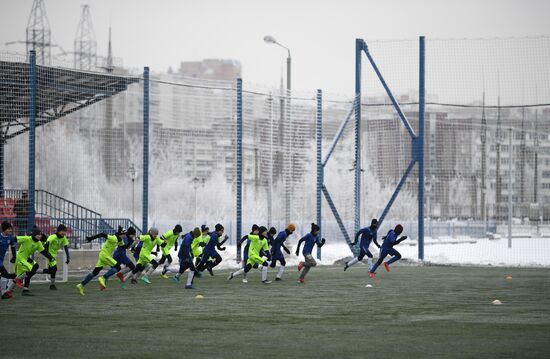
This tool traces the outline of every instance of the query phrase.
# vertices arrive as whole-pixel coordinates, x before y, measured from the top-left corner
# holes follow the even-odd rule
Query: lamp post
[[[283,134],[289,142],[288,136],[292,136],[292,133],[290,112],[291,84],[291,58],[290,49],[280,43],[272,36],[266,35],[263,39],[266,44],[273,44],[283,48],[283,49],[287,50],[286,87],[286,97],[287,107],[286,105],[287,121],[288,125],[283,133]],[[285,205],[285,222],[289,224],[291,220],[290,205],[290,197],[291,199],[290,191],[291,189],[288,182],[291,175],[289,165],[293,159],[291,158],[283,161],[283,170],[284,176],[283,181],[285,189],[284,203]],[[290,148],[290,146],[282,146],[285,148]]]
[[[133,163],[131,163],[128,170],[128,175],[132,182],[132,222],[136,223],[135,222],[135,181],[138,177],[138,173]]]

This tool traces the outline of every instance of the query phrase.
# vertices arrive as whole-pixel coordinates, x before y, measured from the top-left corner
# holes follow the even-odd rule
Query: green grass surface
[[[295,282],[297,274],[295,268],[289,268],[284,282],[277,282],[267,286],[260,283],[258,270],[249,275],[250,283],[244,284],[238,279],[226,281],[227,271],[218,271],[215,277],[206,276],[196,280],[196,290],[184,290],[183,286],[155,276],[151,285],[141,283],[122,290],[116,277],[111,278],[109,292],[99,292],[97,281],[90,282],[84,297],[79,296],[73,282],[59,284],[57,292],[49,291],[47,285],[37,284],[31,287],[35,297],[21,297],[19,290],[14,299],[0,301],[0,320],[2,331],[1,358],[312,358],[422,358],[429,357],[452,358],[541,358],[550,356],[550,269],[428,267],[397,267],[389,274],[381,268],[378,281],[368,280],[366,266],[357,266],[346,272],[336,267],[320,267],[312,269],[304,286]],[[502,300],[503,306],[491,305],[494,299]],[[203,294],[205,299],[195,299],[196,294]],[[370,282],[374,288],[364,288]],[[513,280],[504,280],[510,274]]]

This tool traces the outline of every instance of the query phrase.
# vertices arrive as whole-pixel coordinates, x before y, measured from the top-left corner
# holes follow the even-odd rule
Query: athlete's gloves
[[[326,241],[324,237],[323,239],[322,237],[320,246],[322,247],[325,243]]]

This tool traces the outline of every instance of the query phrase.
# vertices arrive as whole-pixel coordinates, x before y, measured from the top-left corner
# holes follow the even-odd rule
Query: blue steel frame
[[[243,151],[242,139],[243,131],[243,119],[242,96],[242,78],[237,78],[237,100],[236,104],[237,108],[237,139],[236,180],[236,224],[237,260],[238,264],[241,260],[241,245],[239,244],[242,234],[242,181],[243,167],[242,169]]]
[[[322,90],[318,88],[316,98],[317,105],[316,126],[316,161],[317,168],[316,213],[316,222],[321,228],[320,234],[322,237],[322,198],[321,194],[323,185],[324,177],[323,165],[322,158]],[[317,246],[317,257],[320,261],[321,257],[321,248]]]
[[[379,225],[383,225],[382,224],[416,163],[419,165],[418,178],[418,259],[424,260],[424,163],[424,148],[425,92],[425,39],[423,36],[419,38],[419,117],[418,134],[415,133],[413,129],[379,70],[370,52],[366,43],[360,39],[356,39],[356,51],[359,50],[359,54],[356,58],[356,94],[359,98],[359,109],[361,102],[361,88],[360,84],[361,70],[361,52],[365,53],[380,82],[384,88],[403,124],[407,130],[412,140],[412,158],[407,168],[379,219]],[[360,219],[356,211],[356,223]],[[356,204],[359,203],[359,195],[356,199]]]
[[[27,230],[30,234],[34,226],[35,212],[35,188],[36,180],[35,182],[36,154],[36,107],[37,85],[36,54],[35,50],[31,50],[29,59],[30,73],[29,92],[30,90],[29,101],[30,110],[29,121],[29,160],[28,164],[29,168],[28,179],[28,217]]]
[[[149,67],[144,67],[143,80],[144,80],[143,89],[143,139],[143,185],[142,208],[142,230],[147,233],[148,229],[148,215],[149,175],[149,84]]]

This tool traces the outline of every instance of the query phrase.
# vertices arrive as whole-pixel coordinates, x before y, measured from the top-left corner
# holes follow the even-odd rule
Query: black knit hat
[[[67,227],[63,224],[59,224],[61,225],[58,225],[56,232],[67,231]]]
[[[252,227],[251,232],[253,232],[259,230],[259,226],[257,224],[253,224]]]
[[[1,226],[2,232],[8,230],[6,229],[12,228],[12,227],[11,223],[10,223],[6,221],[5,221],[3,222],[2,222]]]
[[[378,225],[378,221],[375,217],[374,219],[372,219],[371,223],[371,227],[377,227]]]
[[[271,235],[275,235],[277,232],[276,228],[275,227],[271,227],[269,230],[269,232]]]
[[[136,231],[134,227],[129,227],[126,232],[127,235],[135,235],[136,233]]]
[[[264,226],[260,226],[259,229],[259,233],[261,234],[265,232],[267,232],[267,228]]]
[[[181,225],[178,224],[174,227],[173,232],[176,233],[181,233],[183,230]]]
[[[320,228],[317,224],[313,223],[311,223],[311,232],[313,232],[319,230],[320,230]]]
[[[40,229],[39,228],[35,226],[32,231],[31,236],[34,237],[41,234],[42,233]]]
[[[223,225],[222,225],[218,223],[218,224],[215,225],[215,229],[217,231],[215,232],[220,231],[224,229]]]
[[[207,231],[210,229],[204,224],[202,225],[201,226],[201,232]]]

